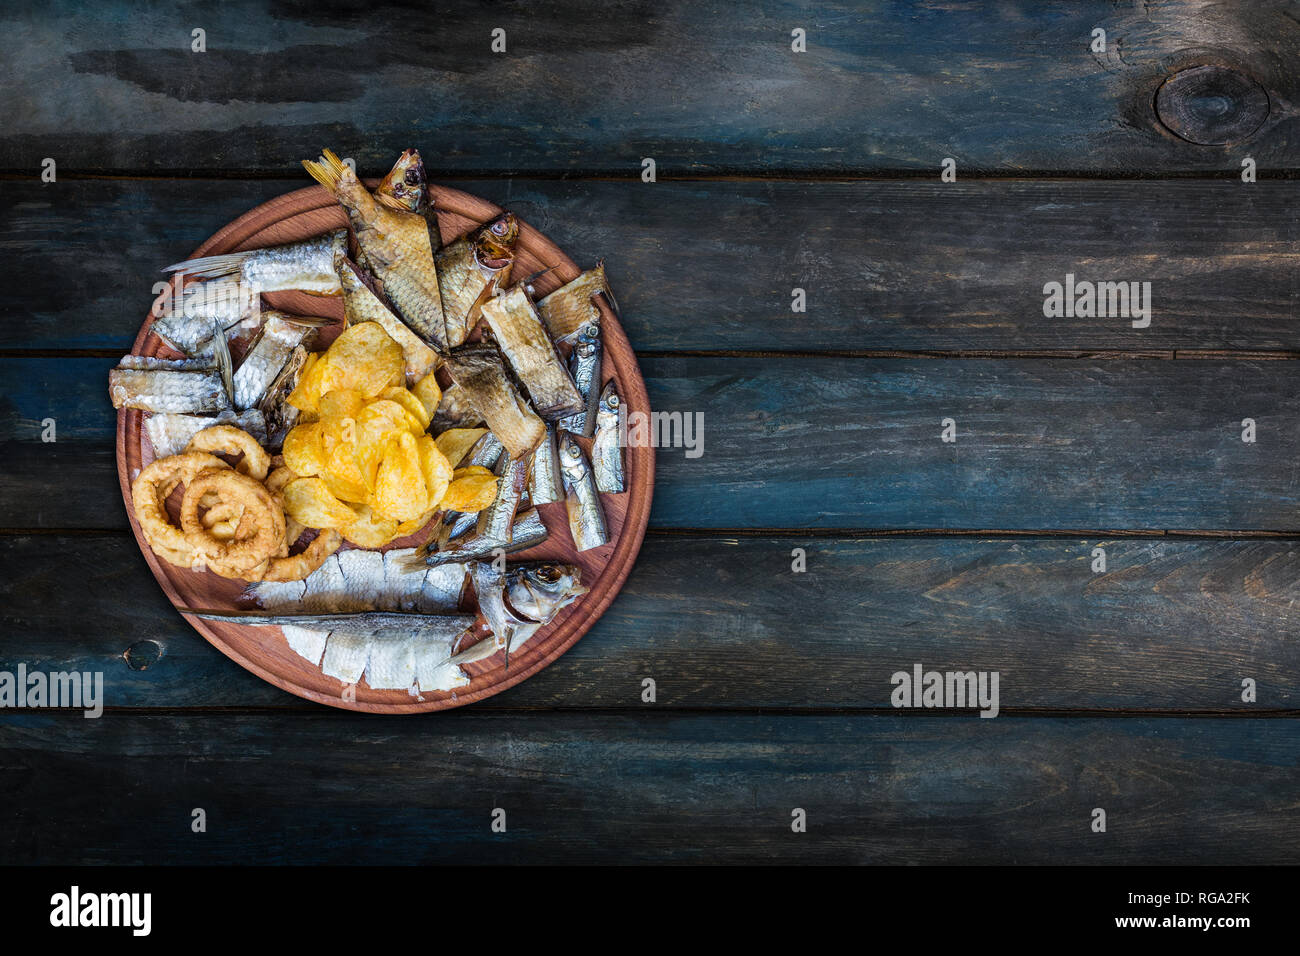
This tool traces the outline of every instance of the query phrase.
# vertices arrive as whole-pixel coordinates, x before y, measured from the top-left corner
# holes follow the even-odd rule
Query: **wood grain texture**
[[[272,684],[320,704],[370,713],[409,714],[446,710],[481,700],[523,681],[552,663],[577,642],[613,599],[629,573],[644,534],[653,493],[654,450],[645,444],[624,450],[627,486],[625,494],[601,496],[609,536],[605,545],[579,553],[567,532],[565,509],[560,505],[538,506],[550,535],[544,543],[518,553],[520,559],[558,562],[578,566],[586,590],[509,659],[492,657],[464,669],[471,682],[453,691],[429,690],[414,696],[408,690],[376,690],[362,682],[347,686],[292,650],[281,635],[256,626],[189,617],[194,628],[225,655]],[[280,195],[227,224],[194,251],[195,258],[299,241],[347,226],[347,217],[331,194],[315,186]],[[176,608],[237,609],[243,583],[168,563],[150,549],[133,511],[127,510],[132,531],[159,585]],[[636,358],[611,309],[597,301],[601,314],[602,360],[600,381],[615,380],[629,415],[649,415],[649,406]],[[513,265],[523,276],[546,273],[535,285],[540,297],[577,278],[581,271],[554,243],[521,220]],[[430,198],[436,209],[444,243],[500,216],[501,208],[459,190],[430,186]],[[153,460],[153,451],[143,436],[144,414],[130,407],[117,412],[116,461],[122,498],[129,510],[135,476]],[[132,346],[132,354],[154,357],[180,355],[150,330],[157,311],[151,312]],[[286,293],[309,300],[299,312],[343,318],[341,302]],[[415,536],[392,543],[394,547],[412,547],[419,543]]]
[[[513,210],[559,244],[584,268],[605,257],[628,337],[638,351],[1053,350],[1173,352],[1182,349],[1300,350],[1300,271],[1295,267],[1300,228],[1292,183],[1217,181],[1069,182],[712,182],[708,183],[572,182],[512,179],[460,181],[456,186]],[[0,305],[9,317],[0,328],[0,350],[128,349],[163,265],[187,257],[197,241],[252,206],[308,183],[301,177],[269,181],[70,181],[47,185],[7,181],[0,189],[0,243],[11,266],[0,274]],[[1088,281],[1149,281],[1153,304],[1151,326],[1137,330],[1124,318],[1044,318],[1043,285],[1071,274]],[[806,290],[807,313],[791,312],[791,289]]]
[[[1292,636],[1300,626],[1300,552],[1295,541],[926,538],[812,539],[796,535],[731,538],[650,535],[622,592],[582,641],[546,671],[482,705],[530,713],[549,708],[642,710],[642,680],[651,676],[657,685],[656,711],[747,708],[889,710],[892,674],[921,662],[927,670],[998,670],[1003,712],[1143,710],[1259,713],[1300,708],[1300,650]],[[0,577],[9,583],[9,599],[0,611],[0,670],[102,671],[107,708],[308,707],[245,672],[198,638],[157,587],[130,537],[122,536],[0,536]],[[77,619],[97,622],[71,639],[64,595],[76,581]],[[1255,679],[1259,697],[1251,704],[1240,699],[1243,677]],[[791,550],[805,548],[808,571],[791,573]],[[1107,573],[1092,573],[1092,549],[1106,548]]]
[[[23,799],[9,805],[0,850],[4,863],[509,863],[566,862],[1085,863],[1289,863],[1300,850],[1300,811],[1286,795],[1300,787],[1300,721],[1221,719],[1054,719],[655,714],[554,714],[534,720],[464,711],[439,720],[395,721],[320,712],[295,716],[118,715],[90,721],[71,715],[29,714],[0,716],[0,782]],[[791,833],[791,811],[798,806],[808,813],[808,833]],[[1091,810],[1107,809],[1107,833],[1090,832]],[[189,830],[194,806],[207,811],[207,834]],[[506,810],[507,833],[490,833],[492,809]]]
[[[642,157],[655,157],[661,175],[733,172],[837,173],[936,170],[945,156],[969,171],[1062,170],[1127,174],[1177,170],[1236,170],[1246,154],[1266,169],[1295,169],[1300,155],[1294,104],[1300,100],[1300,78],[1291,67],[1300,48],[1300,26],[1285,3],[1269,0],[1229,4],[1184,0],[1118,6],[1100,1],[913,4],[904,0],[820,3],[815,9],[774,1],[740,11],[677,0],[606,3],[393,4],[291,6],[242,0],[184,12],[163,4],[57,4],[15,4],[0,21],[0,55],[19,81],[5,85],[0,107],[9,121],[0,139],[0,167],[35,174],[45,156],[67,169],[195,172],[217,170],[297,172],[297,163],[328,144],[367,168],[414,144],[424,152],[432,172],[549,170],[639,176]],[[1152,109],[1156,92],[1170,75],[1204,63],[1231,67],[1265,90],[1271,111],[1249,139],[1229,147],[1194,145],[1168,131]],[[507,53],[491,53],[491,30],[506,30]],[[807,53],[791,52],[791,30],[806,30]],[[191,30],[205,29],[207,52],[191,53]],[[1092,30],[1107,30],[1107,52],[1091,52]]]
[[[1117,361],[1018,359],[957,361],[776,357],[746,358],[652,357],[641,362],[653,410],[704,414],[703,456],[690,459],[682,447],[658,449],[652,528],[715,528],[1099,530],[1295,530],[1299,528],[1300,399],[1291,362],[1229,360]],[[7,465],[0,486],[0,528],[123,528],[126,519],[103,444],[112,434],[114,417],[102,390],[112,359],[0,359],[5,405],[0,432]],[[47,416],[58,421],[60,441],[52,445],[39,442],[39,423]],[[958,424],[955,444],[940,441],[941,421],[949,416]],[[1241,421],[1256,419],[1257,443],[1241,442]]]

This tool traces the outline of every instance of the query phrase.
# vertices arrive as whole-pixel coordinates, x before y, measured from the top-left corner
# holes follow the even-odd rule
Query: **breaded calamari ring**
[[[320,568],[326,559],[337,551],[343,540],[338,531],[333,529],[326,529],[319,532],[316,538],[298,555],[274,558],[261,580],[270,581],[290,581],[303,580]]]
[[[284,542],[285,527],[283,510],[271,494],[259,481],[226,468],[222,470],[210,469],[201,472],[187,486],[181,509],[181,525],[187,542],[203,554],[210,564],[215,561],[231,571],[251,570],[275,555]],[[216,492],[222,503],[243,505],[245,511],[234,539],[227,541],[216,539],[203,525],[199,517],[200,502],[208,492]]]
[[[188,542],[182,529],[171,524],[165,505],[166,500],[179,483],[189,484],[204,469],[230,469],[226,463],[213,455],[200,452],[192,452],[158,459],[146,466],[132,483],[132,506],[147,543],[157,555],[170,563],[183,567],[192,567],[201,562],[202,555]]]
[[[215,425],[198,432],[186,447],[186,452],[195,451],[235,455],[242,453],[243,457],[236,467],[236,471],[260,481],[266,479],[270,466],[270,457],[252,435],[234,426],[228,425]]]

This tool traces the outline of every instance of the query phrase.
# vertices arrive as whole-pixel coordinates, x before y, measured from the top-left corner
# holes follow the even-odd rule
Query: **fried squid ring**
[[[146,466],[132,483],[132,506],[146,541],[155,554],[174,565],[193,568],[202,565],[202,555],[187,539],[183,530],[172,524],[166,510],[166,499],[180,483],[189,484],[202,470],[229,470],[227,463],[212,455],[200,452],[193,452],[158,459]]]
[[[319,532],[316,538],[298,555],[273,558],[261,581],[290,581],[303,580],[320,568],[326,559],[337,551],[343,541],[339,531],[332,529],[326,529]]]
[[[278,502],[283,506],[283,491],[286,485],[298,477],[289,467],[280,464],[271,471],[265,481],[266,488],[272,492]],[[307,528],[290,516],[286,515],[286,540],[289,546],[295,543]],[[278,461],[282,462],[282,456],[276,456],[273,462]]]
[[[277,554],[285,539],[284,511],[268,490],[257,480],[225,468],[203,470],[187,485],[181,508],[181,525],[186,541],[206,559],[211,567],[214,561],[226,571],[250,571]],[[234,538],[226,542],[214,537],[201,521],[199,513],[201,501],[208,493],[216,493],[219,503],[243,505],[244,512]]]
[[[252,435],[236,427],[228,425],[216,425],[202,430],[195,435],[186,448],[187,452],[204,452],[234,455],[243,454],[236,468],[240,473],[260,481],[266,479],[270,466],[270,457]]]

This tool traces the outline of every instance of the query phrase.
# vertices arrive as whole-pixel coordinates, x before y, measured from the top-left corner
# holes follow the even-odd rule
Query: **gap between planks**
[[[872,171],[777,169],[756,173],[733,167],[697,172],[657,169],[655,182],[874,182],[939,180],[939,170],[930,167]],[[1140,170],[1088,170],[962,169],[959,182],[1049,182],[1192,180],[1218,181],[1240,179],[1241,168],[1218,170],[1179,170],[1155,172]],[[91,170],[60,169],[57,176],[66,180],[121,180],[144,181],[185,180],[302,180],[293,168],[274,170],[212,169],[195,170],[183,168],[143,172],[126,169]],[[581,170],[543,169],[477,169],[450,171],[431,170],[431,179],[437,182],[528,179],[554,181],[641,182],[640,168],[609,168]],[[1257,181],[1300,179],[1300,168],[1260,169],[1256,171]],[[12,168],[0,169],[0,180],[40,181],[41,171]]]

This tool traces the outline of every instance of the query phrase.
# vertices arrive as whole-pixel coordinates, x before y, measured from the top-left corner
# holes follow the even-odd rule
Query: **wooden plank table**
[[[17,81],[1,90],[0,322],[0,670],[102,671],[105,713],[0,709],[1,863],[760,862],[1293,863],[1300,858],[1300,546],[1300,420],[1296,173],[1300,168],[1300,25],[1281,3],[840,4],[805,11],[767,2],[747,13],[675,1],[389,11],[383,5],[295,13],[251,1],[212,5],[199,14],[121,3],[0,12],[0,50]],[[212,650],[169,606],[129,534],[116,478],[105,377],[147,312],[158,270],[251,206],[307,183],[297,164],[326,144],[377,174],[406,145],[421,148],[432,176],[516,211],[584,265],[604,257],[656,409],[703,415],[703,455],[660,449],[650,533],[623,595],[571,653],[532,680],[467,710],[404,720],[331,712],[275,690]],[[999,715],[891,706],[892,674],[914,667],[999,673]],[[1152,319],[1044,316],[1044,283],[1087,280],[1152,283]],[[508,834],[489,832],[493,807],[508,809]],[[192,808],[207,810],[208,833],[191,833]],[[808,832],[791,832],[792,809],[808,811]],[[1093,808],[1107,809],[1107,833],[1091,832]]]

